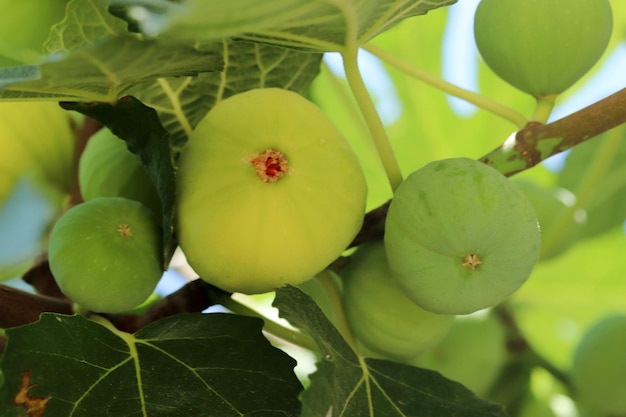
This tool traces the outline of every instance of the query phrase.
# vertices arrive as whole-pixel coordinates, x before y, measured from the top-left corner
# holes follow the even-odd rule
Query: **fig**
[[[313,277],[341,254],[359,230],[365,210],[366,184],[358,159],[346,140],[320,109],[297,93],[275,88],[252,89],[230,97],[216,104],[196,127],[182,153],[179,161],[176,229],[180,245],[190,265],[202,279],[227,291],[251,294],[267,292],[287,284],[297,285]]]
[[[49,262],[51,271],[62,292],[83,308],[102,313],[119,313],[129,310],[145,301],[152,293],[162,275],[161,236],[160,228],[150,210],[138,202],[119,197],[101,197],[72,207],[57,221],[52,230],[49,242]]]
[[[458,316],[450,329],[441,342],[426,351],[414,359],[411,364],[419,367],[438,371],[445,377],[461,383],[479,396],[485,396],[496,379],[505,363],[507,356],[505,331],[498,318],[489,311],[482,311],[478,313],[466,316]]]
[[[578,395],[577,401],[589,408],[607,416],[619,416],[626,415],[626,398],[623,393],[626,386],[626,314],[614,314],[602,318],[596,322],[585,332],[574,353],[571,378]]]
[[[476,10],[474,20],[474,34],[477,47],[486,64],[501,78],[518,89],[537,97],[552,95],[562,93],[584,75],[599,59],[607,47],[611,35],[613,23],[611,6],[608,0],[490,0],[482,0]]]
[[[28,172],[33,175],[38,175],[62,191],[70,192],[74,183],[74,179],[76,147],[69,114],[55,103],[45,102],[6,102],[0,104],[0,136],[2,140],[3,153],[0,157],[0,201],[9,193],[17,178]]]
[[[354,334],[361,343],[370,350],[385,357],[402,361],[413,358],[442,339],[452,325],[455,316],[434,314],[421,308],[405,295],[402,289],[391,276],[383,242],[379,241],[362,245],[350,258],[350,263],[341,273],[344,291],[344,306],[347,320]]]
[[[64,194],[71,190],[74,177],[75,146],[68,113],[54,103],[34,102],[0,103],[0,135],[2,146],[0,157],[0,222],[3,233],[0,242],[2,249],[0,256],[0,281],[22,275],[45,247],[45,240],[50,227],[62,208]]]
[[[557,257],[571,247],[576,241],[583,229],[586,216],[584,210],[570,210],[576,198],[570,191],[559,187],[549,188],[542,187],[530,181],[514,180],[514,183],[522,189],[535,209],[541,231],[542,241],[540,252],[540,260],[546,260]]]
[[[534,209],[525,195],[518,187],[496,170],[477,161],[465,158],[454,158],[431,162],[408,176],[396,190],[385,223],[385,244],[390,268],[394,276],[409,298],[426,310],[441,314],[466,314],[498,304],[515,291],[526,281],[538,259],[540,247],[540,234]]]
[[[136,155],[128,150],[126,142],[116,136],[108,128],[102,128],[89,139],[79,162],[79,183],[82,196],[87,201],[100,197],[123,197],[140,202],[154,211],[158,217],[160,211],[160,201],[156,190],[147,172]]]

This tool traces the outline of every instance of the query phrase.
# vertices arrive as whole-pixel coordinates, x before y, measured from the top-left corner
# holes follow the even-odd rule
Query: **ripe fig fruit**
[[[105,313],[118,313],[126,311],[140,304],[150,296],[162,275],[161,236],[160,228],[150,211],[138,202],[119,197],[102,197],[74,206],[59,219],[51,232],[49,244],[49,264],[54,277],[61,290],[76,303],[89,310]]]
[[[584,75],[599,59],[607,47],[612,30],[613,20],[609,0],[482,0],[476,10],[474,22],[474,35],[479,52],[489,67],[500,77],[518,89],[538,97],[562,93]]]
[[[183,150],[179,163],[177,207],[177,231],[180,245],[190,264],[202,279],[227,291],[252,294],[267,292],[287,284],[296,285],[309,279],[338,257],[358,232],[364,215],[366,196],[366,182],[358,160],[348,143],[326,116],[315,105],[296,93],[276,88],[250,90],[230,97],[220,102],[200,121]]]
[[[586,216],[584,210],[572,210],[571,207],[574,203],[576,197],[566,189],[556,187],[548,188],[542,187],[530,181],[514,180],[512,181],[523,190],[535,209],[541,231],[542,239],[540,254],[540,259],[545,260],[553,258],[563,253],[575,243],[585,223]]]
[[[446,377],[461,383],[478,395],[482,396],[486,395],[503,367],[507,357],[505,331],[498,318],[488,311],[482,311],[475,314],[464,316],[458,316],[451,328],[442,341],[413,360],[411,364],[423,368],[436,370]]]
[[[603,318],[596,322],[587,330],[574,353],[571,378],[578,395],[578,401],[585,406],[607,416],[619,416],[626,415],[626,398],[624,394],[626,386],[626,314],[615,314]]]
[[[100,197],[123,197],[140,202],[154,211],[158,215],[160,211],[160,201],[156,190],[147,172],[136,155],[129,151],[125,141],[117,137],[108,128],[102,128],[89,139],[79,162],[79,183],[82,196],[87,201]]]
[[[448,331],[454,320],[454,315],[440,315],[424,310],[407,297],[397,283],[391,276],[383,242],[379,241],[363,245],[350,257],[351,261],[345,269],[341,271],[344,293],[344,304],[346,317],[355,336],[368,349],[387,358],[403,361],[414,357],[440,340]]]
[[[425,309],[440,314],[467,314],[497,304],[513,293],[525,282],[538,259],[540,247],[540,235],[534,208],[519,188],[496,170],[477,161],[465,158],[456,158],[432,162],[409,175],[397,189],[390,206],[385,225],[385,242],[390,268],[409,298]]]

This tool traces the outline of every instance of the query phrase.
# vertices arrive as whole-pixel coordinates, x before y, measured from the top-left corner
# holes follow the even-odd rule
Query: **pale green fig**
[[[458,316],[448,333],[440,343],[417,357],[411,363],[416,366],[437,371],[446,377],[461,383],[478,395],[485,396],[496,379],[505,363],[507,356],[505,331],[499,319],[489,311],[485,310],[468,316]]]
[[[179,164],[177,207],[177,231],[180,245],[190,264],[202,279],[227,291],[253,294],[267,292],[287,284],[296,285],[314,276],[340,255],[358,232],[364,215],[366,196],[366,182],[358,160],[347,141],[318,107],[296,93],[276,88],[250,90],[230,97],[218,103],[198,124],[182,153]]]
[[[102,128],[89,139],[79,162],[79,183],[82,196],[87,201],[100,197],[123,197],[140,202],[154,211],[157,216],[160,211],[160,201],[156,190],[147,172],[136,155],[129,151],[125,141],[117,137],[108,128]]]
[[[552,188],[546,188],[529,181],[514,180],[514,183],[522,189],[535,209],[541,231],[542,239],[540,254],[540,260],[546,260],[556,257],[564,252],[576,242],[584,226],[586,217],[584,210],[572,210],[576,197],[566,189],[556,187]]]
[[[454,316],[437,314],[424,310],[407,297],[391,275],[387,261],[383,242],[379,241],[362,245],[350,258],[350,263],[340,274],[343,280],[345,314],[354,334],[363,345],[372,351],[387,358],[403,361],[414,357],[441,340],[448,331],[454,320]]]
[[[613,22],[611,7],[608,0],[482,0],[476,10],[474,22],[474,35],[479,52],[489,67],[500,77],[518,89],[538,97],[562,93],[584,75],[599,59],[607,47],[612,32]]]
[[[626,314],[615,314],[603,318],[596,322],[587,330],[574,353],[571,378],[577,393],[577,399],[583,406],[607,416],[619,416],[626,415],[626,347]]]
[[[466,314],[498,304],[515,291],[526,281],[538,259],[541,239],[534,209],[522,191],[498,171],[477,161],[465,158],[456,158],[432,162],[409,175],[396,191],[390,206],[385,226],[385,243],[390,267],[394,276],[409,298],[425,309],[440,314]]]
[[[49,260],[50,268],[56,281],[63,293],[83,308],[101,313],[119,313],[129,310],[145,301],[152,293],[162,275],[161,234],[160,228],[150,210],[138,202],[119,197],[102,197],[74,206],[59,219],[51,232],[49,244]]]

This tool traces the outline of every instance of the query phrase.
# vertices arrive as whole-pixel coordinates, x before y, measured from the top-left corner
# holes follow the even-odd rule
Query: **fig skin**
[[[79,161],[79,183],[82,196],[87,201],[100,197],[123,197],[140,202],[153,211],[157,217],[160,217],[160,201],[156,190],[147,172],[136,155],[129,151],[125,141],[117,137],[108,128],[102,128],[90,138]]]
[[[350,257],[350,263],[341,273],[343,284],[344,305],[347,319],[354,334],[365,347],[375,353],[394,360],[405,361],[414,357],[441,340],[451,327],[455,316],[435,314],[425,310],[409,299],[391,275],[387,261],[383,241],[364,244]]]
[[[51,271],[62,292],[83,308],[102,313],[120,313],[129,310],[145,301],[153,292],[162,275],[161,236],[160,228],[149,210],[138,202],[118,197],[102,197],[74,206],[59,219],[51,232],[49,244],[49,262]]]
[[[504,80],[515,87],[536,97],[548,96],[562,93],[584,75],[599,59],[607,47],[612,32],[613,20],[609,0],[482,0],[476,11],[474,22],[474,35],[479,52],[489,67]]]
[[[286,284],[297,285],[311,278],[339,256],[358,232],[363,219],[367,192],[365,179],[358,160],[347,141],[318,107],[296,93],[276,88],[250,90],[230,97],[220,102],[200,121],[183,150],[179,163],[176,229],[181,247],[189,263],[202,279],[227,291],[251,294],[267,292]],[[258,171],[261,162],[268,164],[263,172]]]
[[[519,188],[496,170],[477,161],[465,158],[454,158],[432,162],[409,175],[397,190],[391,203],[385,225],[385,243],[389,264],[394,276],[409,298],[426,310],[441,314],[466,314],[498,304],[515,291],[526,281],[539,257],[540,235],[535,212],[530,202]]]
[[[616,314],[603,317],[591,326],[585,333],[575,351],[572,365],[571,378],[578,395],[578,402],[602,415],[620,416],[626,414],[626,397],[624,397],[624,388],[626,384],[626,314]]]

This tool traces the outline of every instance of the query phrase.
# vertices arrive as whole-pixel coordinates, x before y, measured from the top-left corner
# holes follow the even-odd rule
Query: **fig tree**
[[[619,416],[626,415],[626,397],[624,396],[626,385],[626,314],[617,314],[602,318],[587,330],[574,353],[571,377],[578,396],[577,400],[582,404],[598,412],[602,415]]]
[[[497,304],[513,293],[525,282],[538,259],[540,247],[540,235],[535,212],[530,202],[519,188],[496,170],[477,161],[465,158],[455,158],[432,162],[409,175],[397,189],[390,206],[385,225],[385,243],[391,271],[409,298],[425,309],[440,314],[466,314]]]
[[[482,0],[478,6],[475,14],[474,29],[475,40],[479,51],[488,66],[500,77],[518,89],[538,97],[562,93],[579,79],[597,62],[607,46],[611,35],[613,22],[609,0]]]
[[[350,264],[340,273],[343,281],[345,311],[347,319],[354,334],[363,345],[372,351],[386,357],[403,361],[414,357],[437,342],[446,334],[453,322],[455,316],[435,314],[425,310],[409,299],[391,275],[388,265],[383,241],[362,245],[350,258]]]
[[[116,136],[107,128],[103,128],[90,138],[79,161],[79,182],[81,194],[86,201],[101,197],[122,197],[138,201],[158,214],[160,205],[158,194],[147,172],[136,155],[129,151],[124,141]]]
[[[131,309],[146,300],[154,290],[162,275],[161,234],[160,228],[150,210],[138,202],[119,197],[102,197],[72,207],[57,221],[52,230],[49,243],[49,262],[51,271],[62,292],[82,307],[93,311],[105,313],[120,313]]]
[[[247,293],[263,293],[287,284],[296,285],[309,279],[328,265],[344,250],[359,230],[365,210],[366,184],[359,162],[346,140],[319,108],[298,94],[282,89],[268,88],[250,90],[230,97],[218,103],[197,125],[182,153],[179,164],[177,207],[177,231],[180,245],[190,264],[201,278],[227,291]]]

